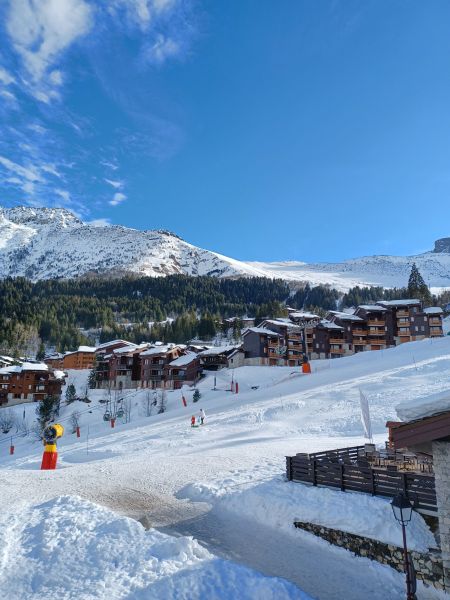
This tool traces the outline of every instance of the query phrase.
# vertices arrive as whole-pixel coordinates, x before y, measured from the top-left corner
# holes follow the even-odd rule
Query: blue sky
[[[144,229],[167,228],[194,244],[240,259],[330,261],[368,254],[408,254],[427,250],[436,238],[450,235],[450,2],[444,0],[189,0],[6,0],[0,4],[0,202],[7,207],[19,204],[68,207],[87,221],[106,222]]]

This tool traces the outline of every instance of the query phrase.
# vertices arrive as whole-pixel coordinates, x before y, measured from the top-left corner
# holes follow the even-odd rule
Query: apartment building
[[[141,354],[149,348],[149,344],[144,343],[139,345],[130,345],[114,349],[109,358],[104,357],[108,362],[108,380],[103,379],[102,387],[108,386],[114,389],[139,388],[141,381]],[[99,363],[99,368],[103,368],[103,363]]]
[[[76,351],[65,353],[63,359],[63,370],[72,369],[78,370],[87,369],[92,369],[95,363],[96,347],[80,346]]]
[[[170,387],[167,379],[169,372],[165,367],[182,355],[183,351],[180,346],[173,344],[161,344],[150,348],[142,352],[140,357],[141,361],[140,382],[141,387],[154,389]]]
[[[166,387],[173,389],[179,389],[184,385],[193,385],[198,379],[201,373],[202,369],[200,364],[200,360],[196,353],[192,352],[188,352],[185,354],[180,356],[165,366],[166,374]]]
[[[41,400],[48,396],[61,396],[61,388],[64,381],[64,373],[50,368],[44,363],[25,363],[20,365],[16,365],[5,367],[0,369],[0,405],[12,405],[27,402],[36,402]]]

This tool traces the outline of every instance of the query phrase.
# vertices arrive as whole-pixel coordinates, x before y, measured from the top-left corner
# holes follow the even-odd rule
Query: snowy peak
[[[435,246],[433,252],[436,253],[450,253],[450,238],[448,237],[446,238],[442,238],[435,241]]]
[[[390,256],[372,256],[352,259],[338,263],[310,263],[291,261],[269,263],[240,261],[190,244],[171,232],[164,230],[137,230],[117,225],[98,227],[82,221],[69,211],[61,208],[38,208],[21,206],[14,208],[0,208],[0,278],[11,276],[24,276],[33,280],[53,278],[67,278],[90,274],[161,276],[176,274],[221,277],[263,276],[297,282],[329,285],[343,292],[356,285],[364,286],[377,285],[388,287],[402,287],[406,285],[411,266],[415,262],[428,285],[437,288],[450,288],[450,238],[443,238],[436,241],[434,250],[417,256],[402,257]]]
[[[69,227],[83,225],[83,222],[68,210],[61,208],[36,208],[24,206],[20,206],[12,208],[0,208],[0,214],[6,219],[16,224],[21,224],[30,226],[37,225],[35,226],[48,225],[58,227]]]

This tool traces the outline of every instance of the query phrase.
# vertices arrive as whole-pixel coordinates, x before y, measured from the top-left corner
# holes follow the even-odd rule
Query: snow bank
[[[101,599],[116,600],[124,598],[137,600],[166,599],[190,600],[207,598],[211,600],[229,598],[275,600],[295,599],[308,600],[307,596],[292,584],[280,579],[266,577],[247,568],[216,558],[190,537],[172,537],[154,530],[146,531],[138,522],[116,515],[108,510],[77,497],[63,496],[38,506],[23,506],[12,513],[0,514],[0,587],[3,597],[9,600],[40,600],[44,598],[58,598],[62,600],[88,600]]]
[[[402,537],[401,530],[393,515],[389,500],[362,494],[337,491],[325,488],[319,488],[292,482],[286,482],[282,476],[257,485],[238,490],[239,483],[230,479],[213,483],[193,484],[185,487],[179,495],[193,500],[214,503],[216,510],[225,510],[253,520],[278,531],[283,530],[290,535],[298,536],[299,532],[293,528],[293,521],[308,522],[375,539],[385,543],[402,546]],[[432,547],[436,547],[435,538],[419,513],[413,513],[413,517],[408,529],[408,541],[411,549],[425,552]]]
[[[396,406],[396,412],[399,418],[403,421],[410,421],[420,419],[431,415],[450,410],[450,390],[412,399],[405,400]]]

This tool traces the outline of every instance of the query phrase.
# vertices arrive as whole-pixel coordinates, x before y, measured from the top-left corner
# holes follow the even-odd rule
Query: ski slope
[[[0,499],[3,507],[39,512],[41,506],[65,495],[95,504],[94,513],[100,506],[141,522],[152,536],[154,529],[171,537],[192,537],[211,554],[255,570],[268,577],[278,576],[295,584],[298,597],[303,593],[320,600],[398,599],[404,596],[404,576],[389,568],[352,554],[293,528],[292,522],[298,518],[399,544],[401,535],[387,500],[288,483],[283,478],[286,455],[364,443],[359,410],[359,389],[369,397],[375,441],[381,444],[386,438],[385,421],[396,418],[395,407],[399,402],[450,390],[450,338],[409,343],[387,351],[364,353],[336,360],[312,362],[313,373],[308,377],[289,367],[247,367],[217,373],[214,391],[214,374],[209,374],[198,386],[202,396],[197,405],[192,402],[193,389],[185,390],[188,406],[183,408],[180,391],[167,392],[167,413],[143,416],[148,392],[127,390],[123,395],[131,405],[131,423],[118,422],[114,430],[103,419],[104,406],[99,401],[106,393],[100,390],[90,391],[91,405],[78,402],[62,409],[61,418],[64,424],[75,408],[81,412],[81,439],[70,433],[70,426],[59,445],[60,458],[57,472],[40,472],[41,445],[29,437],[15,438],[15,455],[8,456],[9,437],[0,434]],[[408,533],[411,546],[421,551],[433,546],[435,540],[418,514]],[[190,417],[202,408],[206,411],[207,421],[204,427],[190,428]],[[22,542],[10,555],[0,554],[0,561],[9,568],[17,553],[26,552],[24,537]],[[88,373],[71,371],[68,378],[81,391]],[[23,405],[15,409],[19,417],[31,421],[34,405]],[[436,591],[419,587],[419,599],[432,599],[444,597]],[[229,392],[232,377],[239,382],[239,395]],[[190,598],[205,598],[200,592]],[[97,577],[106,584],[101,571]],[[44,588],[36,586],[36,595]]]

